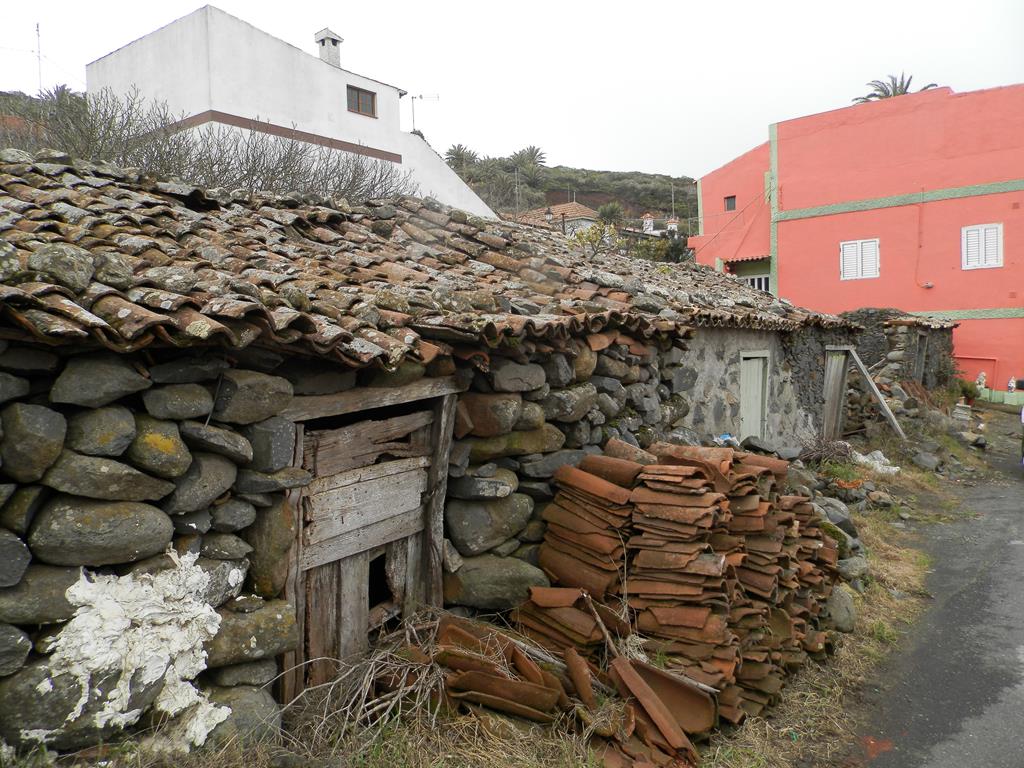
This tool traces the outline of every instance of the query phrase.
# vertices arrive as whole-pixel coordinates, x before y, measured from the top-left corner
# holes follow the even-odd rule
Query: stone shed
[[[883,379],[883,383],[894,382],[918,382],[928,390],[946,386],[956,375],[957,370],[953,352],[953,330],[958,323],[922,316],[912,315],[895,308],[864,308],[845,313],[841,316],[864,327],[857,344],[858,353],[866,366]]]
[[[335,660],[364,650],[373,631],[427,603],[502,610],[523,598],[528,585],[547,583],[537,559],[552,474],[615,438],[641,447],[659,439],[693,443],[725,432],[795,444],[822,428],[826,347],[851,343],[855,324],[800,309],[699,266],[651,264],[611,255],[587,259],[557,233],[478,219],[428,200],[404,198],[350,206],[343,200],[208,190],[50,151],[2,150],[0,165],[0,738],[16,747],[78,748],[165,720],[162,736],[182,746],[221,742],[251,722],[273,729],[279,701],[333,676]]]

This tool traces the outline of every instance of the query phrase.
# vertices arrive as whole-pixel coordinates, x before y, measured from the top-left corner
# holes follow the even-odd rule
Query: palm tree
[[[910,93],[910,87],[913,76],[907,76],[902,72],[898,79],[895,75],[888,75],[888,82],[877,79],[866,84],[872,89],[868,94],[853,99],[853,103],[866,103],[882,99],[889,98]],[[924,86],[920,91],[938,87],[936,83],[931,83]]]
[[[545,165],[546,159],[546,154],[537,146],[532,145],[515,152],[510,157],[511,162],[521,168],[537,168]]]
[[[451,145],[445,154],[445,159],[448,164],[461,175],[464,175],[466,168],[477,163],[479,158],[476,152],[461,144]]]
[[[621,223],[625,215],[622,207],[616,200],[602,205],[598,209],[598,216],[601,221],[608,225],[617,226]]]

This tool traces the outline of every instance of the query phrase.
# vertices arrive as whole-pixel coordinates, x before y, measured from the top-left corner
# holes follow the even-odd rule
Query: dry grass
[[[863,596],[855,596],[859,615],[854,633],[844,636],[834,656],[825,664],[811,663],[794,677],[783,692],[780,704],[770,711],[768,718],[750,718],[740,727],[714,736],[705,751],[703,768],[823,768],[841,763],[856,735],[857,721],[849,712],[859,690],[875,666],[897,647],[903,632],[925,606],[924,577],[929,563],[922,553],[900,544],[900,532],[875,515],[856,515],[855,519],[862,539],[868,549],[873,579]]]

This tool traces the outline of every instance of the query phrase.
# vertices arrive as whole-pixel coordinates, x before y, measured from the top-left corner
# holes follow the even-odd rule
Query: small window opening
[[[732,211],[736,209],[736,196],[734,195],[724,197],[724,207],[725,211]]]

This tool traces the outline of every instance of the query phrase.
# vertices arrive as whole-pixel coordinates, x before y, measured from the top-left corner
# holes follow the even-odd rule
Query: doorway
[[[764,437],[766,425],[769,353],[764,351],[741,352],[740,389],[740,439],[751,436]]]

